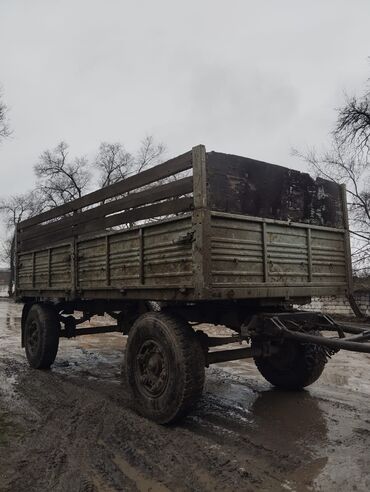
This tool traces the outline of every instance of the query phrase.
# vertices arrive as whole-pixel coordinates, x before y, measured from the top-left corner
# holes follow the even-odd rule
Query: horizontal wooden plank
[[[126,286],[123,281],[122,286],[109,288],[103,288],[79,289],[78,293],[80,298],[89,299],[105,299],[103,300],[116,299],[121,301],[126,299],[165,300],[185,300],[193,299],[193,290],[192,286],[179,284],[169,287],[150,285],[142,287],[136,287]],[[32,289],[31,286],[16,290],[16,295],[18,299],[30,297],[36,297],[41,300],[47,300],[57,298],[70,299],[72,294],[64,289]]]
[[[138,221],[177,213],[189,211],[193,208],[193,197],[185,197],[171,200],[138,208],[117,214],[81,224],[76,230],[71,228],[68,236],[65,230],[58,231],[52,235],[48,234],[19,242],[18,251],[23,252],[41,247],[45,248],[58,242],[71,240],[75,237],[96,232],[102,232],[109,228],[119,225],[131,223]]]
[[[179,180],[169,183],[131,194],[122,198],[73,215],[64,218],[58,221],[42,225],[33,226],[18,234],[18,242],[48,234],[53,234],[58,231],[65,230],[67,235],[70,234],[70,227],[74,228],[78,225],[90,221],[99,219],[107,215],[127,209],[140,206],[158,201],[191,193],[193,188],[193,182],[192,177],[186,177]]]
[[[293,227],[295,228],[310,229],[313,231],[319,231],[339,233],[344,234],[345,230],[341,228],[334,228],[323,226],[318,226],[316,225],[297,222],[289,222],[281,220],[272,219],[260,217],[245,215],[228,213],[215,211],[211,211],[211,217],[219,217],[227,220],[232,219],[242,222],[246,220],[257,223],[276,224],[283,225],[290,228]],[[222,224],[216,225],[216,227],[222,227]],[[239,227],[236,228],[239,229]]]
[[[82,197],[47,211],[21,222],[18,227],[19,231],[23,230],[27,228],[78,210],[85,207],[128,192],[186,170],[192,168],[192,153],[188,152],[177,157],[123,180],[101,189],[88,194]]]
[[[309,297],[313,295],[322,296],[333,295],[333,291],[338,295],[342,294],[346,292],[347,287],[345,282],[324,285],[316,284],[290,284],[286,286],[276,285],[266,285],[262,283],[254,283],[243,286],[225,285],[214,287],[209,291],[203,292],[200,298],[191,286],[175,285],[172,287],[159,287],[155,284],[138,287],[127,286],[123,283],[120,287],[102,288],[79,289],[78,294],[79,298],[84,299],[101,299],[105,300],[114,299],[124,299],[167,300],[171,301],[178,300],[194,301],[205,300],[218,300],[223,299],[230,300],[231,294],[233,299],[242,299],[263,297],[264,298],[283,298],[288,296],[293,299],[299,297]],[[48,288],[44,289],[33,289],[27,286],[16,291],[16,295],[18,299],[25,298],[37,298],[41,300],[48,300],[56,298],[61,298],[70,299],[70,294],[64,289],[52,289]]]

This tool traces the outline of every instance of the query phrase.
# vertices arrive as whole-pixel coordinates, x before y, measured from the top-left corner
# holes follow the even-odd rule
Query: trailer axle
[[[59,336],[63,338],[71,338],[79,336],[96,334],[107,333],[121,332],[117,325],[109,325],[105,326],[100,326],[81,328],[75,328],[72,332],[65,329],[61,330]]]

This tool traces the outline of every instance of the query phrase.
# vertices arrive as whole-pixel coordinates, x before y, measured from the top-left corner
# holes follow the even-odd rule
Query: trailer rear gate
[[[348,225],[344,187],[321,179],[314,180],[307,174],[255,160],[214,152],[206,153],[204,146],[197,146],[190,152],[129,178],[22,222],[17,230],[16,294],[18,298],[104,299],[200,300],[258,298],[294,298],[315,295],[336,295],[351,290],[351,272]]]

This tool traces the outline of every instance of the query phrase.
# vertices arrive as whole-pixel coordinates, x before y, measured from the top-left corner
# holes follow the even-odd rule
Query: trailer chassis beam
[[[268,357],[279,351],[279,347],[271,345],[267,343],[261,348],[253,347],[248,347],[236,349],[224,350],[208,352],[206,359],[206,367],[210,364],[218,363],[236,360],[252,358],[259,357]]]
[[[76,329],[75,327],[62,329],[59,336],[62,338],[73,338],[79,336],[87,335],[91,335],[105,333],[116,333],[114,332],[122,333],[122,330],[119,329],[118,325],[109,325],[105,326],[96,326]]]
[[[303,342],[304,343],[313,343],[336,350],[345,350],[364,353],[370,353],[370,343],[363,343],[370,339],[370,330],[357,337],[343,338],[330,338],[322,336],[311,335],[307,333],[297,332],[284,328],[282,332],[283,337]]]
[[[370,328],[363,328],[347,326],[343,324],[337,324],[330,316],[319,313],[295,312],[286,312],[284,313],[260,313],[252,317],[247,324],[242,325],[241,330],[241,335],[243,339],[247,339],[255,337],[279,341],[285,338],[291,339],[303,343],[312,343],[332,349],[333,351],[344,350],[366,353],[370,353],[370,343],[365,343],[370,340]],[[311,331],[337,331],[339,337],[331,337],[315,335]],[[345,332],[357,335],[350,337],[346,337]]]

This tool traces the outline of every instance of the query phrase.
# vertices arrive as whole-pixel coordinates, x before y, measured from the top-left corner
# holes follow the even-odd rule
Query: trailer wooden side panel
[[[341,292],[347,288],[347,270],[345,246],[345,230],[316,227],[309,225],[250,217],[240,215],[212,212],[211,217],[211,289],[223,295],[227,290],[229,297],[238,297],[243,290],[246,297],[259,297],[265,295],[269,297],[279,297],[283,291],[290,297],[324,292]]]
[[[206,153],[204,146],[197,146],[192,151],[130,178],[22,222],[17,229],[16,293],[18,299],[34,298],[45,299],[132,299],[197,301],[201,300],[255,299],[270,300],[350,293],[352,276],[345,189],[336,183],[311,178],[308,174],[251,159],[220,153]]]
[[[314,179],[309,174],[277,165],[239,156],[210,151],[207,155],[208,199],[208,205],[213,210],[224,212],[279,220],[296,222],[335,228],[344,228],[344,217],[340,184],[320,178]]]
[[[31,252],[18,254],[17,277],[17,288],[24,290],[34,289],[36,290],[45,289],[68,290],[71,288],[72,280],[71,276],[72,268],[72,262],[71,247],[69,243],[62,245]]]
[[[77,289],[84,291],[91,289],[103,289],[112,287],[119,289],[139,288],[144,286],[148,288],[156,288],[169,285],[182,287],[192,285],[192,257],[191,242],[186,240],[186,234],[191,231],[191,219],[188,217],[183,219],[166,222],[146,227],[124,230],[110,235],[79,241],[77,245]]]
[[[83,239],[64,245],[47,248],[18,255],[18,272],[17,289],[26,294],[71,297],[75,296],[87,298],[91,296],[101,298],[122,297],[121,291],[128,292],[128,296],[138,297],[137,289],[150,291],[153,298],[164,298],[155,291],[169,288],[176,291],[192,287],[193,268],[192,253],[192,228],[191,215],[180,218],[128,229],[88,239]],[[170,294],[166,290],[165,297]]]

